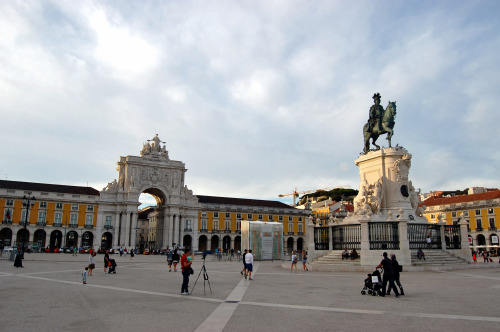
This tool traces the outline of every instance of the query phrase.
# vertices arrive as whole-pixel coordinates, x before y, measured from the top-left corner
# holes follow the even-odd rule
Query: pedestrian
[[[249,249],[247,254],[245,256],[246,268],[247,274],[245,274],[245,278],[246,280],[248,274],[248,280],[253,280],[251,277],[253,269],[253,262],[254,258],[252,253],[252,249]]]
[[[426,243],[427,241],[427,248],[430,249],[431,247],[432,240],[430,234],[427,236]]]
[[[400,295],[404,295],[403,287],[402,286],[400,280],[400,272],[402,272],[402,266],[397,262],[395,254],[391,254],[392,267],[394,278],[394,282],[396,283],[400,290]],[[390,287],[388,287],[386,293],[388,295],[390,295]]]
[[[95,252],[92,252],[89,257],[89,264],[88,275],[91,276],[92,274],[93,269],[95,269]]]
[[[123,249],[121,246],[119,250],[120,258],[123,254]]]
[[[104,273],[108,272],[107,271],[107,269],[110,263],[109,256],[109,250],[107,250],[105,251],[104,260]]]
[[[477,263],[477,259],[476,252],[474,251],[472,251],[472,256],[474,264],[475,263]]]
[[[169,272],[171,272],[172,262],[173,258],[172,260],[173,253],[172,250],[166,249],[168,250],[167,255],[167,260],[169,268]]]
[[[296,251],[294,251],[292,252],[291,261],[291,271],[293,271],[294,266],[296,271],[297,271],[297,267],[298,257]]]
[[[183,279],[183,281],[181,289],[181,295],[189,295],[191,294],[188,289],[189,279],[192,269],[191,264],[192,266],[192,256],[190,260],[189,258],[190,254],[190,249],[186,248],[184,253],[181,258],[180,263],[181,261],[181,267]],[[175,270],[175,265],[174,268]]]
[[[383,272],[383,283],[382,292],[381,296],[385,296],[387,285],[389,282],[389,289],[393,289],[395,294],[396,298],[399,298],[399,293],[394,283],[394,276],[392,267],[392,263],[391,259],[388,258],[388,256],[387,252],[383,252],[383,259],[380,264],[376,267],[377,269],[382,267],[384,271]]]
[[[130,252],[130,260],[132,260],[132,258],[133,258],[135,254],[134,253],[134,249],[131,249]]]
[[[417,251],[417,257],[420,261],[423,257],[424,260],[426,260],[425,257],[425,255],[421,248],[420,247]]]
[[[86,284],[87,276],[89,267],[87,265],[82,273],[82,276],[83,284]]]
[[[308,251],[304,250],[302,252],[302,259],[303,267],[304,271],[308,271],[308,269],[306,265],[307,261],[307,252]]]
[[[180,258],[179,253],[178,255],[177,250],[174,250],[174,252],[172,256],[172,261],[174,268],[174,272],[177,272],[176,269],[178,263]]]
[[[74,245],[73,252],[73,256],[77,256],[77,254],[78,248],[75,246]]]
[[[249,250],[245,249],[243,254],[242,257],[243,265],[243,269],[240,273],[245,276],[245,278],[247,277],[246,264],[245,256],[247,255],[248,251]]]

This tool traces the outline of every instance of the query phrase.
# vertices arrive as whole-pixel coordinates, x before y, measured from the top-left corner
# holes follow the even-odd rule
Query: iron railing
[[[369,222],[368,225],[369,236],[370,250],[396,250],[400,248],[399,241],[398,222]]]
[[[445,225],[444,228],[444,232],[446,245],[446,249],[461,249],[461,238],[460,225]]]
[[[315,250],[329,250],[329,228],[327,227],[315,227],[314,230],[314,234]]]
[[[332,227],[332,248],[333,250],[354,249],[361,250],[361,225],[337,225]]]
[[[441,225],[431,224],[421,224],[407,223],[408,230],[409,248],[412,250],[423,248],[430,249],[442,249],[441,235],[440,230]],[[429,245],[427,241],[428,236],[431,236],[431,244]]]

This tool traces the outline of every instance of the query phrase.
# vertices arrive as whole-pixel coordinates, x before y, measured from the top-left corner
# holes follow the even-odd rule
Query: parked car
[[[88,246],[83,246],[80,250],[81,255],[82,254],[85,253],[89,253],[90,247]]]

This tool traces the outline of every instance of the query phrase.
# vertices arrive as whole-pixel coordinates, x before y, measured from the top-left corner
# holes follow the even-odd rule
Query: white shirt
[[[294,254],[294,256],[293,254],[291,258],[292,262],[298,260],[298,259],[297,255]]]
[[[249,253],[248,252],[245,256],[245,263],[248,264],[253,264],[253,260],[254,260],[253,254]]]

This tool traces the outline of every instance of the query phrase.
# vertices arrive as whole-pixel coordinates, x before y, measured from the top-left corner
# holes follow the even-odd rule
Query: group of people
[[[294,267],[297,272],[297,266],[299,258],[297,251],[293,251],[292,253],[291,260],[291,271],[293,271]],[[307,251],[303,250],[302,253],[302,259],[303,269],[304,271],[308,271],[307,264],[306,266],[307,260]]]
[[[342,253],[342,260],[350,260],[348,259],[354,260],[359,258],[359,254],[357,253],[356,249],[352,249],[350,253],[349,252],[347,248],[345,248],[345,249]]]
[[[391,257],[389,260],[387,252],[383,252],[383,259],[379,265],[375,268],[383,268],[383,283],[381,296],[390,295],[392,289],[394,292],[396,298],[404,294],[403,288],[400,281],[400,273],[402,270],[402,266],[398,262],[395,255],[391,253]],[[396,286],[397,283],[399,290],[399,292]]]
[[[254,257],[252,253],[252,249],[245,249],[242,258],[243,256],[243,270],[239,273],[243,274],[245,279],[254,280],[252,279],[253,265]]]

